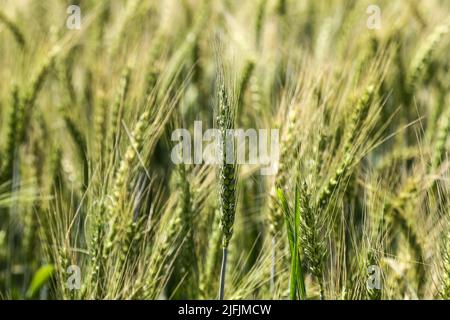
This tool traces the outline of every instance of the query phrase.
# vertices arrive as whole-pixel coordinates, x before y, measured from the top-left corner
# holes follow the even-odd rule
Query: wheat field
[[[296,0],[117,0],[0,0],[0,299],[338,299],[450,299],[450,176],[448,159],[450,118],[450,4],[448,0],[410,1]],[[255,151],[260,162],[230,160],[226,157],[236,154],[236,145],[229,151],[223,138],[213,163],[204,162],[207,141],[196,133],[197,123],[223,137],[233,129],[277,133],[266,157],[260,156],[269,137],[260,134],[257,140],[244,139],[244,160]],[[173,134],[181,131],[189,139],[190,150],[181,149]]]

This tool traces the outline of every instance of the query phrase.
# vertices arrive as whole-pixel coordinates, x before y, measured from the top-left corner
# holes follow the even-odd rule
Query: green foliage
[[[413,1],[407,5],[381,0],[381,28],[373,31],[367,27],[369,1],[262,0],[241,2],[216,0],[118,1],[81,1],[81,30],[67,29],[67,3],[61,0],[2,1],[0,26],[0,298],[19,299],[413,299],[450,298],[449,137],[450,110],[449,9],[442,1]],[[195,139],[194,121],[201,121],[203,130],[216,128],[224,139],[230,129],[279,129],[279,157],[273,157],[274,175],[259,174],[268,164],[240,164],[226,159],[238,151],[221,140],[218,165],[190,163],[176,164],[172,161],[172,132],[185,127]],[[81,289],[69,290],[67,267],[74,265],[81,269]],[[369,265],[381,269],[381,290],[367,287]],[[246,138],[246,147],[258,148],[258,156],[265,151],[263,140],[251,146]]]
[[[29,299],[35,298],[41,288],[48,283],[53,274],[55,270],[53,266],[51,265],[45,265],[41,267],[35,272],[29,287],[26,293],[26,297]]]

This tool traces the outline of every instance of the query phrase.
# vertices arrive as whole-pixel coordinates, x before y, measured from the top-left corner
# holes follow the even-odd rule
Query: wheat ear
[[[219,195],[221,214],[222,244],[223,253],[221,270],[219,298],[222,300],[224,297],[224,291],[226,268],[228,249],[229,243],[233,233],[233,229],[236,207],[236,166],[234,162],[234,143],[230,139],[229,133],[234,127],[234,115],[225,86],[222,85],[219,92],[219,114],[217,120],[221,138],[220,144],[219,187]],[[233,163],[230,163],[228,156],[233,156]]]

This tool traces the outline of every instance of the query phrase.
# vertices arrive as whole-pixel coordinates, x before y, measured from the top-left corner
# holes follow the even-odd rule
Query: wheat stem
[[[226,271],[227,257],[228,253],[228,250],[225,246],[222,251],[222,260],[220,276],[220,283],[219,296],[219,300],[224,300],[225,281]]]

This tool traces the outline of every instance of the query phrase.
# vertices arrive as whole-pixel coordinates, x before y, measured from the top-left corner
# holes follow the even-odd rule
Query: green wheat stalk
[[[234,128],[234,113],[230,102],[229,97],[224,85],[219,88],[219,95],[218,99],[219,107],[219,114],[217,118],[217,122],[221,138],[220,144],[219,185],[219,198],[221,214],[222,246],[223,252],[220,281],[219,298],[222,301],[224,297],[224,292],[226,268],[228,248],[233,232],[233,228],[236,210],[236,181],[237,177],[236,172],[237,168],[234,159],[235,155],[234,150],[234,141],[229,141],[234,138],[231,138],[228,131]],[[233,163],[230,163],[229,156],[233,157]]]
[[[11,19],[3,12],[0,9],[0,22],[1,22],[9,29],[13,36],[16,41],[23,50],[26,46],[26,43],[25,38],[22,32],[16,23]]]

